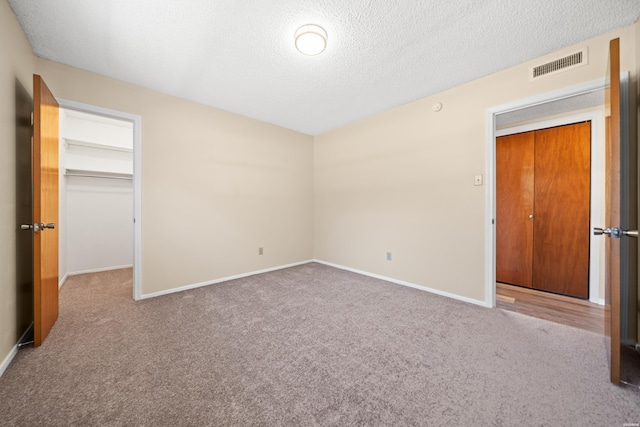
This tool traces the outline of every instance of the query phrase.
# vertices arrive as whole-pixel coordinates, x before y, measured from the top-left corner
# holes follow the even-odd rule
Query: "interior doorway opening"
[[[517,101],[488,109],[486,118],[487,128],[486,148],[487,158],[486,222],[485,233],[486,240],[485,263],[485,299],[490,307],[496,307],[496,137],[505,132],[522,132],[545,126],[550,127],[578,121],[590,120],[592,124],[592,141],[599,142],[602,149],[594,149],[592,143],[592,175],[591,228],[594,221],[601,221],[600,215],[604,201],[604,189],[600,175],[604,176],[604,128],[601,124],[603,120],[601,110],[604,100],[602,94],[605,84],[604,80],[598,80],[542,95]],[[595,241],[592,236],[591,242],[589,298],[593,302],[602,303],[602,282],[601,275],[603,258],[600,241]],[[592,109],[585,113],[585,109]]]
[[[127,268],[133,268],[133,299],[141,299],[140,243],[140,165],[141,121],[139,116],[66,100],[59,99],[60,109],[60,231],[60,286],[71,275]]]

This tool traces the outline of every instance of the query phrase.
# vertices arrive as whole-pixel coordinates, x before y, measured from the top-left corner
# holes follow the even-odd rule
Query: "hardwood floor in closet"
[[[515,312],[598,333],[603,335],[604,329],[604,307],[584,300],[512,285],[496,283],[496,306],[501,309]]]

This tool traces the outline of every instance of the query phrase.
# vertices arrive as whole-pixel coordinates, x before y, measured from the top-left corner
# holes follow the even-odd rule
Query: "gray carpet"
[[[231,425],[294,426],[321,425],[530,426],[562,426],[571,425],[616,426],[640,422],[640,392],[610,385],[602,336],[514,313],[487,309],[317,264],[301,266],[138,302],[131,300],[131,270],[124,270],[73,277],[62,287],[60,317],[42,348],[21,350],[0,381],[0,426],[118,426]]]

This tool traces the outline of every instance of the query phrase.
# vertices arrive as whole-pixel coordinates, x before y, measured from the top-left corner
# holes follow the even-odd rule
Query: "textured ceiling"
[[[312,135],[316,135],[379,112],[441,91],[633,23],[640,14],[640,0],[628,0],[262,0],[8,0],[37,55],[45,58],[230,111]],[[298,26],[313,22],[325,28],[329,36],[327,51],[315,57],[303,56],[293,46],[293,35]]]

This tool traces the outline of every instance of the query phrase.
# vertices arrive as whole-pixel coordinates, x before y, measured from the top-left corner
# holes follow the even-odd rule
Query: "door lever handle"
[[[624,235],[630,237],[638,237],[638,230],[629,230],[625,231],[618,227],[607,228],[603,230],[602,228],[594,227],[594,232],[593,230],[594,235],[606,235],[612,238],[620,238]]]
[[[35,223],[33,224],[21,224],[20,227],[21,230],[32,230],[36,233],[39,233],[41,230],[46,229],[55,229],[55,223]]]

